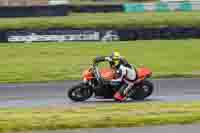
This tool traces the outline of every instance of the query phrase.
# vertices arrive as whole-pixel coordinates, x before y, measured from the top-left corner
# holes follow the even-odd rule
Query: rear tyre
[[[144,80],[144,81],[135,87],[133,92],[130,97],[131,98],[134,100],[143,100],[152,94],[154,89],[153,83],[147,80]]]
[[[84,101],[88,99],[92,96],[93,92],[91,87],[84,84],[85,83],[81,83],[72,87],[68,90],[68,97],[73,101],[77,102]]]

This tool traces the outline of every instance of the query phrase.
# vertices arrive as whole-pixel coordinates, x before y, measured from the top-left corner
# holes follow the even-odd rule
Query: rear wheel
[[[130,97],[131,98],[134,100],[143,100],[152,94],[154,89],[153,83],[147,80],[145,80],[142,82],[133,89],[133,92]]]
[[[84,84],[85,83],[81,83],[79,84],[74,86],[68,90],[68,96],[72,101],[76,101],[76,102],[80,101],[84,101],[88,99],[92,96],[93,92],[91,87]]]

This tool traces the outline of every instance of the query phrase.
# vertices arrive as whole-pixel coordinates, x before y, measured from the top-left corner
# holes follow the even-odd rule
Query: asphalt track
[[[200,124],[194,124],[192,125],[177,125],[159,126],[151,126],[143,127],[125,128],[107,128],[85,129],[67,130],[48,131],[39,132],[41,131],[27,132],[28,133],[199,133],[200,129]]]
[[[17,108],[25,107],[46,106],[59,105],[64,106],[68,106],[84,104],[93,104],[110,103],[114,103],[114,101],[112,100],[97,100],[93,98],[92,98],[85,102],[81,103],[75,103],[70,100],[66,97],[66,88],[68,88],[75,84],[76,84],[81,81],[66,81],[62,82],[57,82],[41,83],[37,83],[15,84],[0,84],[0,108],[7,107],[19,107]],[[200,79],[161,79],[157,80],[153,80],[154,86],[155,86],[155,90],[152,96],[147,99],[146,101],[163,101],[167,102],[178,101],[185,101],[200,100]]]

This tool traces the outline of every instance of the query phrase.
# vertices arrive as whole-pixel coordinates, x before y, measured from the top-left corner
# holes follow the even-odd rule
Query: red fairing
[[[109,68],[104,68],[100,69],[100,71],[101,77],[107,80],[111,80],[115,78],[115,73],[113,69]],[[94,79],[94,75],[93,75],[92,71],[89,70],[91,69],[88,69],[84,71],[82,75],[83,79],[90,80]]]
[[[115,78],[115,73],[113,69],[109,68],[102,68],[100,71],[100,73],[102,77],[103,78],[109,80],[111,80]]]
[[[104,68],[100,69],[100,71],[101,77],[107,80],[111,80],[116,78],[116,75],[114,70],[110,68]],[[146,77],[151,76],[152,72],[150,69],[143,67],[137,69],[137,74],[139,79],[144,79]],[[87,71],[86,69],[83,73],[83,78],[87,80],[91,80],[95,78],[92,72],[92,70],[91,72],[89,68]]]
[[[83,79],[90,80],[94,78],[94,77],[91,71],[89,70],[91,69],[88,69],[84,71],[83,74]]]
[[[151,75],[152,73],[153,72],[149,69],[144,67],[140,68],[139,67],[137,71],[138,77],[139,78],[141,79]]]

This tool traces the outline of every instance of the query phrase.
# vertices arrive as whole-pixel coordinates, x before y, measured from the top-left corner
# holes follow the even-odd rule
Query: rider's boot
[[[127,85],[123,85],[120,89],[120,90],[116,92],[114,96],[115,100],[119,101],[123,101],[127,99],[131,88],[132,88],[133,84],[128,84],[130,85],[125,84]]]
[[[116,101],[120,101],[120,102],[124,101],[125,97],[126,96],[122,96],[119,91],[115,93],[114,98]]]
[[[124,101],[126,98],[126,93],[124,93],[128,86],[125,84],[123,85],[122,85],[120,89],[114,94],[114,99],[117,101]]]

